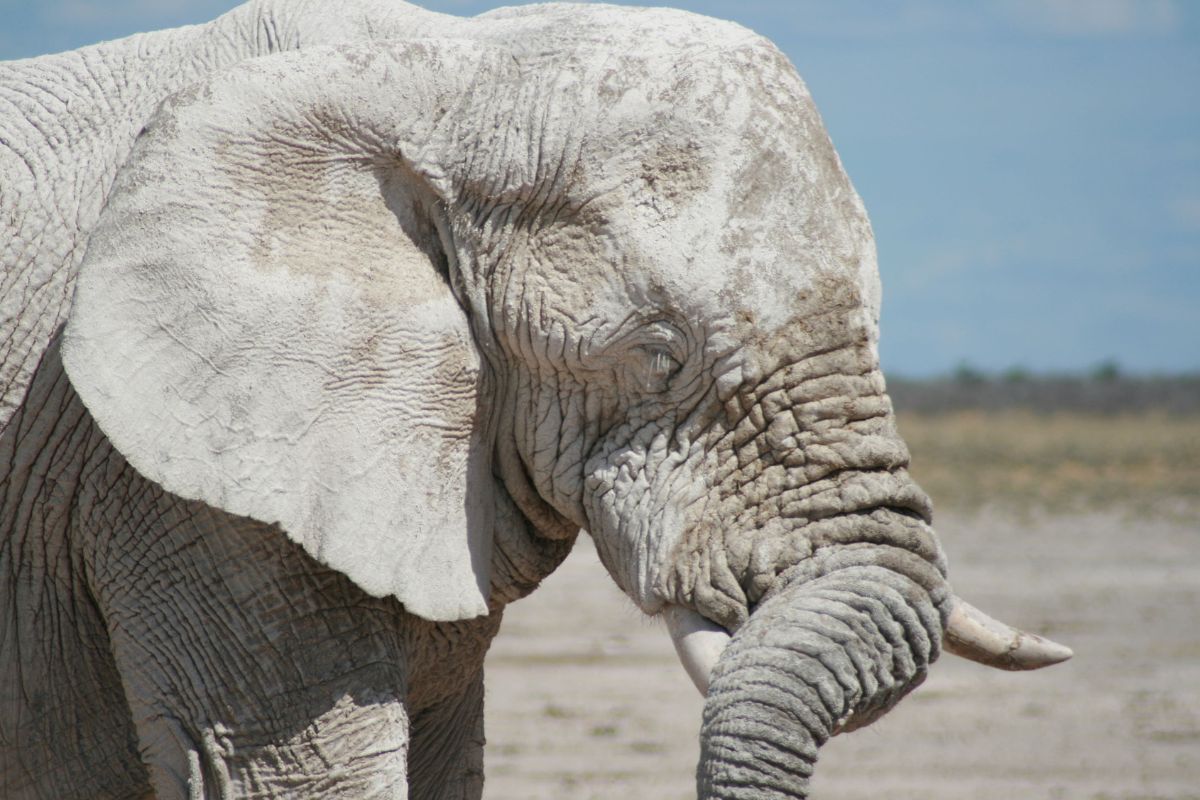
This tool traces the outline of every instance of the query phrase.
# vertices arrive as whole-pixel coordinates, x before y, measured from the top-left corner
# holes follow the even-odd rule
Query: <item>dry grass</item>
[[[941,509],[973,511],[989,506],[1010,510],[1084,511],[1122,507],[1137,513],[1193,514],[1200,509],[1200,415],[1172,416],[1161,414],[1103,415],[1068,413],[1042,415],[1026,411],[979,412],[966,411],[935,415],[900,413],[899,427],[913,454],[912,472]]]

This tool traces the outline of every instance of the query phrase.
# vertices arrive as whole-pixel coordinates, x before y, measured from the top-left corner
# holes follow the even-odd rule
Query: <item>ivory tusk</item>
[[[954,606],[946,625],[943,643],[948,652],[988,666],[1008,670],[1032,670],[1062,662],[1072,657],[1073,653],[1070,648],[1041,637],[1015,629],[990,617],[959,598],[954,597]]]
[[[668,605],[663,612],[667,627],[679,658],[685,670],[703,696],[707,694],[711,672],[731,638],[725,629],[694,611],[679,605]]]

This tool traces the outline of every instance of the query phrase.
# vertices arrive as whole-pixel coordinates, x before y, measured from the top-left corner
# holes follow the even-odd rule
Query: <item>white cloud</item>
[[[1035,30],[1066,36],[1115,36],[1145,34],[1169,34],[1179,29],[1182,17],[1174,0],[1004,0],[1004,5],[1013,20],[1019,25]]]

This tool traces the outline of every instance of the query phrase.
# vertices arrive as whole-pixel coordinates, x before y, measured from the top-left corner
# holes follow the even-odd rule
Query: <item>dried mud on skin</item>
[[[965,512],[938,514],[937,526],[950,558],[953,583],[964,596],[997,617],[1071,645],[1077,656],[1065,665],[1033,673],[1000,673],[949,657],[937,662],[928,681],[884,719],[867,729],[832,740],[823,750],[813,787],[813,797],[1008,800],[1014,797],[1096,800],[1200,800],[1200,517],[1187,511],[1151,519],[1116,506],[1101,513]],[[538,592],[510,607],[487,664],[486,800],[625,800],[636,797],[682,800],[696,797],[693,782],[701,701],[677,662],[661,624],[645,620],[613,586],[586,540]]]

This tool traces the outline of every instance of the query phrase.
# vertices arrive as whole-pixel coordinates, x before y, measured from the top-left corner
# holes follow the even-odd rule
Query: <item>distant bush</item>
[[[1111,358],[1101,362],[1094,367],[1090,374],[1093,380],[1108,382],[1115,381],[1121,377],[1121,372],[1118,363]]]
[[[1026,368],[1019,366],[1014,366],[1005,370],[1001,375],[1001,380],[1010,383],[1018,383],[1027,381],[1032,378],[1031,372]]]
[[[952,376],[955,383],[962,385],[971,386],[979,385],[987,381],[987,376],[983,372],[964,361],[960,363],[955,369]]]
[[[1115,361],[1098,364],[1088,375],[1034,375],[1021,368],[1010,369],[997,376],[991,376],[962,364],[947,377],[917,380],[889,376],[888,390],[898,411],[922,413],[940,413],[965,410],[999,411],[1004,410],[1026,410],[1043,413],[1062,412],[1079,412],[1108,414],[1154,412],[1173,414],[1200,414],[1200,374],[1152,377],[1135,377],[1123,374]]]

